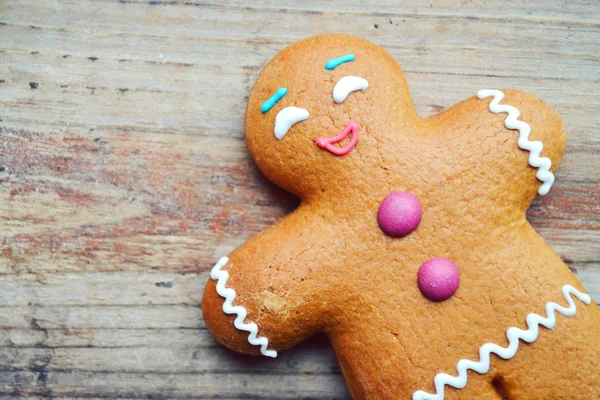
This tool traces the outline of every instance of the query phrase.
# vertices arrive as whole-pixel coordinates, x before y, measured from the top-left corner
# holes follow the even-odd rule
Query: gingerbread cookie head
[[[412,123],[416,116],[402,71],[390,55],[381,48],[361,39],[342,34],[315,36],[290,45],[275,56],[260,74],[252,90],[246,111],[245,130],[246,143],[258,166],[270,180],[301,197],[324,190],[332,182],[345,180],[355,172],[357,159],[362,158],[366,164],[373,163],[372,152]],[[351,160],[344,156],[353,151],[362,155]]]
[[[201,303],[206,326],[221,343],[236,351],[272,357],[316,333],[325,331],[332,344],[354,398],[427,400],[525,398],[600,398],[600,347],[600,313],[568,268],[526,221],[525,211],[535,196],[548,194],[565,146],[565,132],[558,114],[539,98],[514,90],[480,90],[468,99],[429,118],[417,117],[401,69],[387,53],[366,41],[343,35],[326,35],[303,40],[284,49],[264,68],[252,92],[246,115],[246,141],[254,160],[270,180],[301,197],[299,208],[236,249],[213,268]]]

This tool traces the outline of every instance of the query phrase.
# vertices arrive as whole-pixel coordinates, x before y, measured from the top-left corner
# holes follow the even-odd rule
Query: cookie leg
[[[600,336],[600,326],[594,322],[593,316],[599,313],[595,305],[590,305],[587,312],[582,312],[572,319],[562,316],[558,316],[556,328],[552,331],[542,328],[539,339],[531,345],[521,343],[521,349],[515,359],[503,362],[499,366],[503,378],[498,384],[499,392],[504,392],[506,398],[524,400],[583,400],[600,398],[600,344],[594,338]]]

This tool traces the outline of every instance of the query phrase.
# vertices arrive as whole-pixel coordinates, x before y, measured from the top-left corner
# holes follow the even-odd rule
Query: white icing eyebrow
[[[337,82],[333,90],[333,98],[336,103],[340,103],[344,101],[351,92],[359,90],[364,90],[368,88],[368,82],[366,79],[355,76],[344,76]]]
[[[309,117],[309,113],[306,109],[290,106],[291,107],[286,107],[279,111],[276,117],[275,124],[274,133],[276,138],[280,140],[284,137],[292,126],[297,123],[305,120]]]

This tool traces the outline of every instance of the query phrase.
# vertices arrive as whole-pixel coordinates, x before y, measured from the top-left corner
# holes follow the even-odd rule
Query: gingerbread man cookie
[[[247,147],[259,168],[274,183],[300,197],[302,203],[295,211],[236,249],[214,267],[201,304],[206,324],[217,340],[235,351],[272,357],[319,332],[325,332],[335,350],[351,394],[356,399],[411,399],[416,400],[473,399],[600,399],[600,312],[573,274],[528,223],[524,214],[537,194],[544,195],[550,190],[565,147],[565,132],[559,116],[549,105],[531,95],[513,90],[484,90],[433,117],[421,118],[416,113],[402,71],[390,55],[374,44],[347,35],[323,35],[296,42],[276,55],[261,72],[252,91],[246,113],[245,130]]]

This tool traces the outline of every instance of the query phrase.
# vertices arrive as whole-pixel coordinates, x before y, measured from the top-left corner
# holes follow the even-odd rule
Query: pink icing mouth
[[[341,133],[336,136],[328,138],[321,137],[316,139],[316,145],[321,148],[326,150],[335,155],[340,156],[347,154],[354,148],[358,141],[358,131],[359,125],[354,121],[350,121],[346,127]],[[338,143],[344,139],[349,136],[351,134],[349,143],[343,147],[337,147],[333,145]]]

